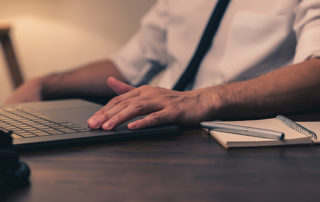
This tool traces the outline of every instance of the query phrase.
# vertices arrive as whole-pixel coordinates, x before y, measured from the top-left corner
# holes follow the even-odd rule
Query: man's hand
[[[42,82],[42,78],[37,78],[26,82],[19,87],[5,102],[5,104],[12,104],[16,103],[25,102],[40,101],[41,99]]]
[[[192,91],[182,92],[175,91],[157,87],[147,86],[136,88],[117,80],[112,77],[108,79],[108,84],[116,93],[121,95],[114,98],[101,109],[94,114],[88,121],[88,125],[93,129],[97,129],[101,128],[105,130],[112,130],[124,122],[132,119],[138,116],[148,115],[127,125],[129,129],[139,129],[166,123],[193,124],[199,124],[201,120],[205,120],[211,117],[214,111],[214,104],[217,102],[212,102],[212,95],[209,93],[205,93],[206,89],[201,89]]]

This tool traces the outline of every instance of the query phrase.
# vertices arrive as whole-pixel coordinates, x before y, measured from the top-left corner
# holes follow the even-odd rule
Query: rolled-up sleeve
[[[297,40],[296,52],[294,58],[293,63],[297,63],[302,62],[312,57],[320,57],[320,0],[302,0],[299,4],[296,11],[296,18],[294,24],[294,29],[296,34]]]
[[[156,63],[157,68],[165,67],[167,62],[166,39],[166,30],[168,15],[166,1],[162,0],[159,0],[143,18],[141,22],[140,28],[138,31],[124,47],[114,54],[110,58],[117,67],[122,74],[127,80],[129,82],[134,85],[138,84],[148,73],[151,69]]]

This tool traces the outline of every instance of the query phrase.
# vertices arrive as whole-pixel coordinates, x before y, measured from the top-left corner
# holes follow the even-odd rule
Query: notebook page
[[[224,123],[245,126],[268,129],[286,133],[284,141],[273,139],[264,138],[241,135],[215,131],[211,131],[211,135],[214,137],[222,144],[226,147],[241,146],[263,146],[274,145],[295,144],[310,143],[312,142],[310,137],[300,133],[290,128],[285,125],[278,119],[273,118],[271,119],[254,120],[242,121],[224,121],[220,123]]]
[[[284,145],[301,144],[310,144],[312,143],[311,138],[305,137],[300,138],[296,139],[289,139],[282,141],[274,139],[261,138],[257,137],[247,136],[228,133],[216,131],[210,131],[210,134],[222,145],[226,148],[231,147],[247,147],[268,146]]]

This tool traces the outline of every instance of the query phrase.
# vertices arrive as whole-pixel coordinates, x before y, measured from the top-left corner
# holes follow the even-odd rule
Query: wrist
[[[208,99],[208,104],[207,102],[209,113],[209,117],[211,120],[216,119],[220,119],[226,117],[228,117],[229,112],[230,114],[230,109],[235,105],[236,105],[238,101],[234,95],[234,93],[227,84],[205,88],[204,89],[204,93],[208,96],[207,101]]]
[[[211,100],[210,98],[211,103],[210,105],[212,109],[215,113],[214,118],[218,118],[222,116],[223,116],[223,112],[229,102],[226,96],[227,94],[227,89],[223,86],[215,86],[213,87],[209,87],[210,93],[209,92]]]
[[[224,93],[225,89],[219,86],[213,86],[215,87],[210,87],[198,89],[193,91],[195,93],[199,107],[198,109],[204,114],[203,119],[203,121],[208,120],[213,120],[219,118],[220,118],[221,115],[223,110],[224,109],[227,102],[225,100]],[[204,109],[202,110],[199,109]]]

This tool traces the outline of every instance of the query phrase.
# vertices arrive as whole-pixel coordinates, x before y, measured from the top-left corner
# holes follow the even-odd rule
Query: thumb
[[[117,94],[122,94],[130,91],[136,88],[123,82],[118,80],[117,79],[113,77],[110,77],[107,79],[107,83],[110,88]]]

